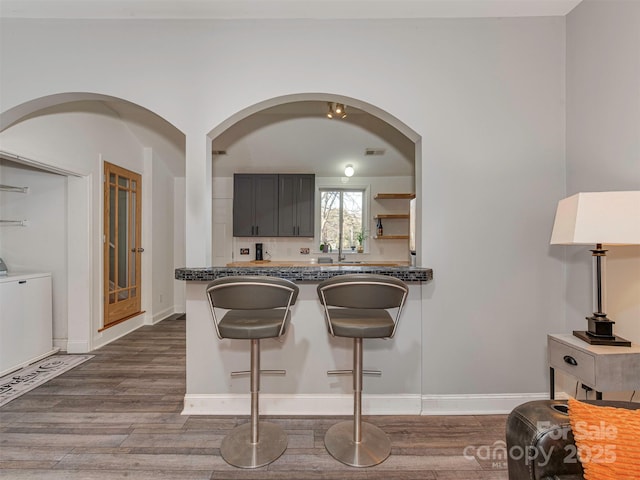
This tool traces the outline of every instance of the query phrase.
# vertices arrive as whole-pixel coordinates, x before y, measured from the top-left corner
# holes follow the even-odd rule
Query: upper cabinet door
[[[254,222],[254,214],[253,175],[248,175],[236,174],[234,178],[233,203],[233,236],[252,236],[255,229]]]
[[[296,230],[297,224],[295,203],[296,201],[296,192],[295,183],[296,175],[278,175],[279,179],[279,219],[278,236],[296,236]]]
[[[315,209],[314,211],[315,201],[315,175],[312,174],[308,175],[298,175],[297,186],[297,209],[298,229],[297,236],[313,237],[315,233],[314,229]]]
[[[264,174],[266,175],[254,175],[255,208],[254,206],[255,217],[255,223],[256,227],[255,232],[256,236],[278,236],[278,175]]]
[[[278,236],[291,236],[314,237],[314,220],[315,176],[312,174],[284,174],[279,176],[279,221]]]
[[[277,236],[278,226],[278,175],[273,174],[234,174],[233,212],[233,236]]]

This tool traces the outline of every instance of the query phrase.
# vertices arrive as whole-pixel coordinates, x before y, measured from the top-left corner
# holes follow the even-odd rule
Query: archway
[[[161,320],[173,307],[174,290],[173,269],[184,262],[183,258],[174,259],[173,244],[160,245],[155,240],[153,248],[167,250],[154,256],[154,249],[148,246],[142,268],[143,274],[148,280],[142,292],[145,314],[131,323],[102,334],[97,333],[102,324],[102,234],[102,161],[109,160],[131,164],[133,170],[144,172],[148,188],[144,189],[142,201],[147,213],[143,221],[143,238],[159,237],[166,242],[173,238],[174,225],[162,225],[152,215],[153,206],[163,212],[168,204],[173,209],[174,197],[162,198],[167,192],[166,183],[173,194],[172,179],[184,176],[184,134],[168,121],[146,108],[122,98],[87,92],[68,92],[34,99],[0,113],[2,146],[9,160],[67,176],[64,195],[66,206],[58,226],[63,232],[55,233],[65,241],[56,248],[57,285],[54,289],[54,305],[66,307],[57,312],[54,322],[57,326],[57,346],[75,353],[89,351],[144,324]],[[16,250],[14,254],[22,260],[25,255]],[[161,257],[170,258],[171,262],[157,261]],[[35,249],[44,252],[47,248]]]
[[[253,105],[238,112],[210,131],[208,135],[208,142],[211,147],[212,158],[216,159],[212,168],[212,176],[216,177],[220,170],[215,168],[216,163],[226,165],[225,176],[229,178],[230,162],[237,160],[238,156],[219,156],[220,152],[226,155],[228,145],[243,142],[241,138],[259,130],[274,129],[275,124],[293,120],[308,121],[314,118],[318,125],[348,125],[350,129],[356,127],[384,140],[385,144],[391,148],[397,147],[396,156],[410,158],[413,180],[411,190],[421,198],[421,137],[412,129],[390,113],[375,106],[354,98],[326,93],[302,93],[276,97]],[[338,102],[347,105],[347,111],[351,112],[346,120],[328,121],[325,116],[328,102]],[[212,244],[216,244],[216,234],[220,235],[225,226],[221,223],[213,227]],[[361,162],[360,167],[368,167],[376,161],[376,157],[368,157],[366,162]],[[216,255],[215,250],[212,254],[213,265],[218,265],[224,256]],[[220,188],[219,182],[214,181],[212,189],[215,205],[216,201],[216,188]],[[418,201],[417,226],[416,232],[420,232],[420,206]],[[214,211],[224,209],[230,212],[229,207],[213,206]],[[319,170],[307,162],[306,170]],[[270,164],[265,169],[272,171],[278,168]],[[290,141],[282,142],[290,144],[297,140],[293,134]],[[224,243],[228,245],[231,238],[230,233],[225,233],[228,237]],[[392,170],[380,175],[393,175]],[[308,151],[305,155],[310,158],[313,152]],[[299,161],[298,171],[302,166],[305,162]],[[230,190],[225,185],[222,190]],[[334,168],[335,173],[341,169]],[[273,157],[270,162],[276,162]],[[281,169],[280,173],[287,173]],[[253,150],[251,154],[257,155]]]

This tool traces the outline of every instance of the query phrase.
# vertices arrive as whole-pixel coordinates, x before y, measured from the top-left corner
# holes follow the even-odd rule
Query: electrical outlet
[[[249,255],[250,249],[248,248],[241,248],[240,251],[240,255]]]
[[[307,247],[301,247],[300,250],[300,254],[307,255],[310,253],[310,249]]]

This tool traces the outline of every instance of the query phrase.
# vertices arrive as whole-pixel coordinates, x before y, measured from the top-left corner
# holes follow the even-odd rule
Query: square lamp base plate
[[[573,335],[588,343],[592,345],[601,345],[618,346],[622,346],[631,347],[631,341],[630,341],[618,336],[614,336],[612,339],[593,337],[589,335],[586,331],[573,331]]]

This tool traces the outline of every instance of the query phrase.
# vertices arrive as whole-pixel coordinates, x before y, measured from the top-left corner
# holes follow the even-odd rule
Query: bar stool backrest
[[[247,310],[282,308],[286,308],[295,304],[299,289],[297,285],[288,280],[276,277],[262,276],[231,276],[217,279],[210,283],[207,288],[207,293],[213,305],[217,308]]]
[[[400,316],[408,294],[408,286],[401,280],[391,276],[376,274],[347,274],[337,276],[321,282],[317,288],[318,295],[323,305],[326,318],[330,332],[333,334],[329,309],[327,307],[339,307],[357,309],[397,309],[394,329],[390,337],[394,335],[397,328]]]
[[[257,310],[282,309],[282,324],[279,335],[283,334],[291,306],[295,304],[299,291],[299,287],[291,281],[277,277],[263,276],[230,276],[216,279],[207,286],[206,292],[208,297],[214,325],[218,338],[222,338],[218,325],[218,320],[215,309],[232,310]]]

